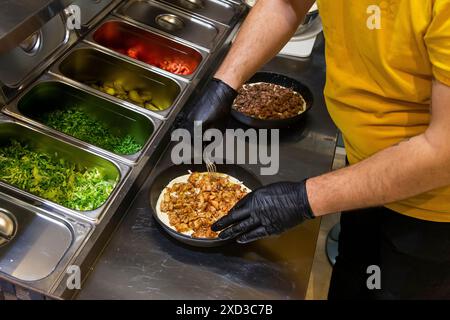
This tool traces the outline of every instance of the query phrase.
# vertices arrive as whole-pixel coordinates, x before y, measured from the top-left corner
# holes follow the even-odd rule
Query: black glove
[[[212,226],[212,230],[216,232],[226,229],[219,234],[220,238],[225,239],[237,238],[237,242],[242,243],[248,243],[266,237],[279,234],[301,223],[305,220],[315,218],[308,201],[306,189],[306,180],[299,183],[285,182],[277,183],[260,188],[249,194],[245,197],[231,210],[229,214],[221,219]]]
[[[188,115],[186,126],[192,133],[194,126],[194,121],[198,121],[202,122],[203,131],[212,128],[225,129],[228,121],[231,110],[231,107],[234,101],[237,96],[237,92],[231,87],[222,81],[217,79],[213,78],[209,83],[204,91],[204,93],[200,99],[193,105],[192,109]]]

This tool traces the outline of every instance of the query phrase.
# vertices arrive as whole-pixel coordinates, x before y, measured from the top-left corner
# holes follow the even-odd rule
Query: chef
[[[229,215],[218,221],[212,228],[216,231],[223,230],[219,237],[234,238],[240,243],[246,243],[283,232],[307,220],[342,211],[339,254],[332,276],[329,298],[360,299],[450,298],[450,0],[318,0],[318,5],[323,22],[326,47],[327,80],[324,94],[330,115],[343,134],[350,165],[344,169],[298,182],[282,182],[259,188],[239,202]],[[190,114],[190,120],[202,121],[204,127],[220,126],[226,122],[238,88],[282,49],[292,36],[314,2],[310,0],[259,0],[249,15],[228,55]],[[381,286],[375,289],[367,285],[368,269],[371,265],[380,269]]]

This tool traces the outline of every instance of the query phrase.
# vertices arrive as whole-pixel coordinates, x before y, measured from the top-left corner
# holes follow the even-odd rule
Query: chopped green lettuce
[[[63,159],[59,159],[55,156],[45,153],[33,151],[26,145],[12,139],[11,143],[0,147],[0,180],[38,196],[54,202],[68,208],[80,211],[90,211],[99,208],[109,197],[116,185],[117,181],[110,181],[106,180],[103,174],[96,168],[83,168]]]
[[[83,111],[77,108],[71,108],[69,109],[57,110],[44,114],[39,120],[48,126],[59,131],[109,151],[122,155],[131,155],[136,153],[141,150],[143,146],[135,140],[135,138],[129,135],[122,137],[113,134],[105,124],[94,119]]]

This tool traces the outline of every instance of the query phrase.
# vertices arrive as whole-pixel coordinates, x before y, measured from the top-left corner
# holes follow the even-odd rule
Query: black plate
[[[313,94],[305,85],[294,79],[279,74],[273,73],[261,72],[255,74],[247,83],[247,84],[263,82],[279,85],[287,88],[291,88],[302,96],[306,103],[306,110],[297,116],[285,119],[273,120],[264,120],[251,117],[238,111],[233,108],[231,113],[234,118],[240,122],[250,127],[266,129],[279,129],[286,128],[295,124],[302,120],[307,112],[313,107]]]
[[[154,217],[158,223],[162,226],[165,231],[174,238],[188,245],[199,247],[215,247],[223,245],[229,242],[221,239],[197,239],[180,233],[174,230],[162,222],[158,217],[156,211],[157,202],[161,193],[170,182],[176,178],[188,174],[189,170],[193,172],[206,172],[207,170],[205,165],[185,165],[183,164],[170,167],[161,173],[155,180],[150,190],[150,202]],[[227,174],[243,182],[246,186],[252,190],[254,190],[262,186],[257,177],[245,169],[237,165],[217,165],[217,172]]]

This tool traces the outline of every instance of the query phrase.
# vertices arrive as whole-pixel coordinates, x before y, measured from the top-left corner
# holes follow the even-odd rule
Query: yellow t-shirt
[[[450,0],[318,0],[319,10],[323,20],[326,45],[327,79],[325,94],[328,109],[334,121],[343,133],[349,161],[353,164],[403,140],[423,133],[429,125],[432,83],[433,77],[450,87]],[[392,210],[413,217],[431,221],[450,222],[450,186],[386,206]]]

